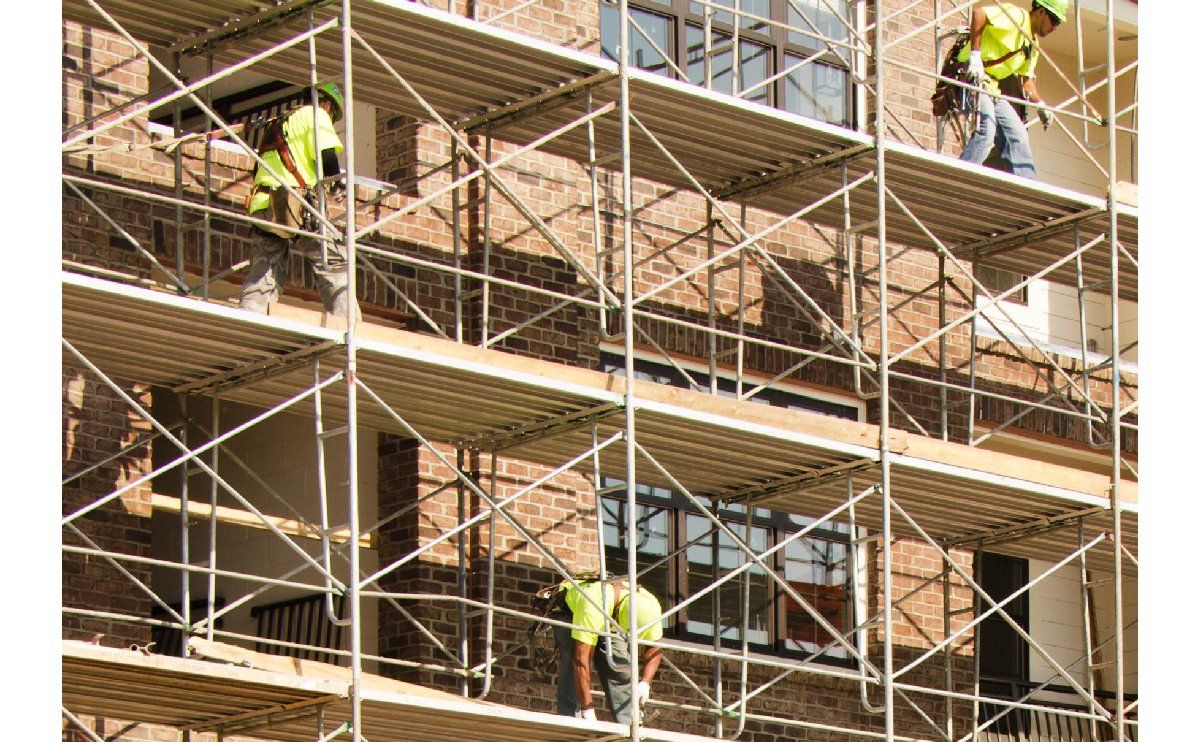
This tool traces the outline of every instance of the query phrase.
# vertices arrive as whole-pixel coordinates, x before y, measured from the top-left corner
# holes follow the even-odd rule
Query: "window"
[[[1027,645],[1017,632],[996,612],[982,621],[978,629],[980,690],[983,695],[1009,700],[1018,700],[1027,689],[1029,677],[1029,654]],[[1029,564],[1026,559],[984,552],[977,567],[978,582],[991,599],[999,603],[1028,584]],[[1005,605],[1004,610],[1025,632],[1029,630],[1029,601],[1027,592]],[[997,726],[998,731],[1012,731],[1028,729],[1028,710],[1009,711]],[[1005,711],[1004,707],[981,703],[979,721],[983,722]]]
[[[736,0],[717,0],[707,3],[694,0],[633,0],[630,4],[630,62],[637,67],[675,79],[683,79],[717,91],[738,95],[748,100],[848,127],[853,120],[848,68],[849,52],[842,46],[829,46],[813,34],[837,41],[848,40],[848,27],[837,18],[850,19],[849,0],[740,0],[736,66],[734,56],[734,12],[718,10],[711,15],[709,44],[705,43],[705,11],[715,5],[734,9]],[[618,59],[619,9],[607,0],[601,0],[601,51],[607,58]]]
[[[1016,273],[988,266],[977,266],[974,270],[975,275],[981,284],[994,294],[998,295],[1013,288],[1023,281],[1024,277]],[[1028,306],[1028,284],[1009,296],[1005,301]]]
[[[628,504],[623,495],[603,496],[601,513],[607,570],[619,574],[628,570],[627,532],[634,536],[641,580],[668,608],[685,600],[750,560],[731,536],[718,529],[703,511],[681,493],[658,487],[638,485],[635,521],[629,529]],[[664,621],[664,635],[710,644],[717,633],[723,645],[739,646],[744,628],[748,642],[757,651],[797,656],[819,654],[822,661],[849,664],[848,652],[759,566],[754,564],[741,578],[734,578]],[[834,627],[843,632],[853,627],[853,575],[850,566],[850,530],[845,524],[826,523],[767,558],[771,570],[778,574]],[[757,507],[748,515],[744,505],[728,505],[715,509],[713,501],[697,499],[755,553],[762,553],[814,521],[800,516]],[[858,408],[771,388],[751,398],[761,403],[857,419]],[[678,386],[688,386],[678,369],[638,359],[634,365],[639,379]],[[621,357],[602,353],[602,366],[607,372],[624,373]],[[721,392],[732,394],[732,380],[719,378]],[[692,373],[693,381],[706,386],[709,378],[701,373]],[[620,480],[603,480],[603,487],[620,486]]]

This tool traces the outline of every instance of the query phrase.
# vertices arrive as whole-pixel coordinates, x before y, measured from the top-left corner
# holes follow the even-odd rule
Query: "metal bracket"
[[[970,259],[974,257],[982,259],[1012,247],[1029,243],[1039,239],[1045,239],[1073,229],[1076,223],[1080,223],[1105,214],[1107,210],[1100,208],[1094,208],[1057,218],[1045,223],[984,239],[976,242],[951,249],[951,254],[960,259]]]
[[[615,73],[608,71],[602,71],[584,78],[571,81],[520,100],[509,102],[500,107],[467,119],[454,122],[454,126],[468,133],[484,128],[492,128],[524,118],[543,114],[568,104],[578,99],[587,88],[600,85],[607,81],[616,79]]]
[[[1064,513],[1054,516],[1050,516],[985,532],[951,538],[939,541],[944,548],[966,545],[995,545],[1013,541],[1071,525],[1079,520],[1092,515],[1108,512],[1108,507],[1094,507],[1088,509]]]
[[[290,371],[298,366],[309,362],[313,358],[343,346],[338,341],[326,341],[284,354],[260,360],[195,381],[174,386],[170,390],[177,393],[189,393],[201,391],[212,392],[246,384]]]
[[[599,420],[623,412],[623,406],[614,402],[591,407],[500,431],[453,442],[456,447],[497,452],[540,440],[584,427],[590,424],[593,419]]]
[[[823,484],[832,479],[838,479],[858,471],[876,466],[879,461],[874,458],[863,458],[772,480],[764,483],[743,488],[730,493],[722,493],[718,499],[732,503],[759,502],[782,494],[786,491],[791,492]]]
[[[861,144],[800,163],[733,184],[712,194],[716,200],[726,200],[736,197],[744,197],[782,185],[817,178],[838,167],[843,163],[868,154],[874,149],[874,144]]]

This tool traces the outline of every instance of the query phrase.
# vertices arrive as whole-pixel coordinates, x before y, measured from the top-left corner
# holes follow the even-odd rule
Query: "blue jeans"
[[[593,664],[599,675],[608,703],[609,709],[617,723],[632,724],[631,669],[627,643],[622,639],[612,638],[612,655],[605,651],[606,639],[600,638],[593,656]],[[576,641],[571,637],[571,630],[555,626],[554,631],[559,650],[559,671],[557,685],[557,711],[559,715],[575,716],[580,709],[575,687],[573,661]]]
[[[1027,130],[1009,101],[996,99],[989,95],[979,94],[979,126],[971,135],[960,156],[961,160],[982,165],[995,145],[1009,172],[1030,179],[1037,177]]]

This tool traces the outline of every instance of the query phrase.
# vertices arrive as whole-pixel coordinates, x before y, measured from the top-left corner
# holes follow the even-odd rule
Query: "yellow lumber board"
[[[250,511],[241,509],[217,505],[216,510],[216,522],[266,530],[270,530],[266,522]],[[320,538],[315,526],[309,526],[299,520],[264,514],[265,519],[285,534],[316,540]],[[154,509],[177,514],[182,510],[181,498],[154,492],[151,496],[151,504]],[[210,503],[188,500],[188,516],[200,519],[211,519],[213,509]],[[343,528],[330,532],[329,538],[332,543],[347,543],[350,537],[348,529]],[[374,534],[360,534],[360,547],[374,549]]]

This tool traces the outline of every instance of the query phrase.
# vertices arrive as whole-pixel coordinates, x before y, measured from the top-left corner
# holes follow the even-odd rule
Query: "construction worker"
[[[319,204],[317,158],[320,152],[321,176],[326,179],[341,174],[337,153],[343,151],[343,145],[334,129],[334,123],[342,118],[344,101],[341,90],[335,83],[318,85],[318,106],[305,105],[268,125],[258,152],[270,169],[261,166],[256,170],[253,189],[247,201],[247,213],[283,226],[314,233],[319,225],[316,218],[282,187],[280,179],[304,194],[304,199],[315,208]],[[289,250],[295,250],[306,259],[313,271],[326,311],[337,316],[346,316],[348,302],[352,301],[356,316],[360,316],[358,305],[348,294],[348,274],[346,254],[340,244],[290,232],[285,229],[273,230],[255,225],[256,240],[251,250],[249,270],[241,290],[240,308],[264,314],[269,304],[278,299],[287,276]],[[338,189],[329,189],[336,197]]]
[[[595,631],[613,631],[598,606],[604,606],[622,629],[629,631],[632,625],[647,627],[638,634],[639,641],[656,641],[662,638],[661,607],[655,596],[639,584],[635,600],[636,619],[631,622],[628,580],[604,580],[579,580],[579,588],[568,586],[565,599],[570,621],[577,629],[555,627],[555,637],[559,647],[559,671],[557,687],[557,709],[559,714],[596,721],[591,684],[592,665],[596,667],[613,717],[618,723],[632,724],[633,702],[628,644],[622,636],[600,637]],[[662,658],[661,647],[645,647],[641,664],[641,680],[636,687],[637,706],[642,710],[650,695],[650,687]],[[589,602],[584,593],[596,604]]]
[[[978,95],[978,122],[959,159],[978,164],[985,162],[995,145],[1006,169],[1016,175],[1033,179],[1036,174],[1027,130],[1010,101],[994,97],[1000,93],[1000,81],[1014,74],[1024,76],[1023,90],[1026,98],[1033,103],[1043,103],[1034,79],[1034,71],[1039,55],[1038,40],[1050,34],[1067,18],[1068,0],[1033,0],[1030,9],[1026,10],[1010,3],[997,3],[973,9],[970,28],[970,44],[960,53],[959,60],[968,62],[968,79],[992,93]],[[1049,110],[1037,109],[1043,128],[1049,128],[1053,118]]]

